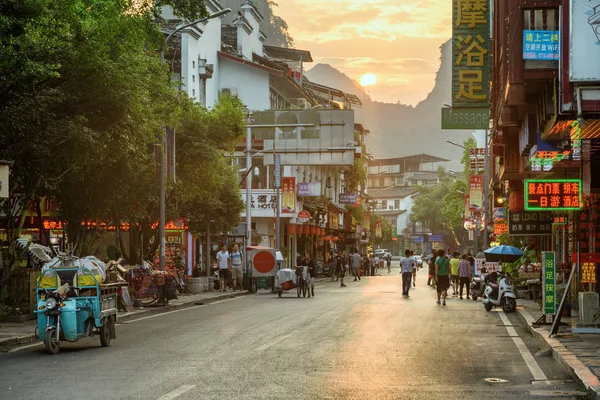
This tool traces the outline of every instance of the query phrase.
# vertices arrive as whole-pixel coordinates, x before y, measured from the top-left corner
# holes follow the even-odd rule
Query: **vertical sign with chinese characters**
[[[382,237],[382,224],[381,220],[377,220],[375,223],[375,237],[379,239],[380,238]]]
[[[475,207],[481,208],[483,204],[483,175],[469,175],[469,191],[470,205]]]
[[[574,179],[552,180],[554,179],[540,180],[532,179],[530,180],[525,180],[525,209],[535,211],[546,210],[550,211],[565,210],[579,210],[582,205],[581,179]]]
[[[453,0],[453,27],[452,50],[453,71],[452,88],[452,107],[489,107],[490,69],[489,45],[490,35],[490,13],[488,0]]]
[[[544,273],[543,279],[544,305],[544,314],[555,314],[556,303],[555,298],[555,252],[542,252],[543,273]]]
[[[282,213],[295,213],[296,195],[296,190],[295,177],[282,177],[282,194],[281,192],[282,200]]]
[[[596,283],[596,264],[592,262],[585,262],[581,264],[581,278],[580,282],[583,283]]]
[[[277,190],[281,188],[281,156],[280,154],[276,154],[275,156],[274,154],[274,167],[275,165],[274,172],[274,186]]]

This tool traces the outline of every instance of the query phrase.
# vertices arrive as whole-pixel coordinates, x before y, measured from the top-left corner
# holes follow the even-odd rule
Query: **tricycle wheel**
[[[58,353],[60,349],[59,342],[57,335],[56,329],[47,330],[44,341],[46,349],[46,350],[49,354],[53,354],[53,355]]]
[[[103,324],[100,328],[99,332],[101,345],[104,347],[106,347],[110,346],[111,338],[111,334],[109,325],[111,320],[112,319],[105,319]]]

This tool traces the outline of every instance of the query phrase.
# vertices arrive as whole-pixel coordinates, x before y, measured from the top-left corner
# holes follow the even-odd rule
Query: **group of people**
[[[427,284],[435,286],[437,295],[437,304],[446,305],[446,299],[448,295],[448,289],[452,288],[452,296],[457,296],[462,300],[465,286],[467,299],[470,294],[470,283],[473,278],[473,273],[475,265],[475,258],[470,254],[461,254],[458,252],[449,252],[446,254],[444,250],[440,250],[434,252],[429,260],[429,278]]]
[[[348,255],[340,251],[332,255],[329,261],[332,268],[332,279],[334,276],[336,281],[340,281],[340,287],[347,287],[344,283],[344,278],[346,274],[350,274],[354,277],[354,281],[360,281],[362,276],[376,276],[378,268],[384,268],[387,262],[388,273],[391,271],[391,256],[383,257],[379,257],[373,254],[360,254],[356,248],[353,248]]]

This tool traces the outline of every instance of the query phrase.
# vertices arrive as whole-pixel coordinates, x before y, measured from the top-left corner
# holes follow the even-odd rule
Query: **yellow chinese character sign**
[[[581,265],[581,278],[580,282],[583,283],[596,283],[596,264],[592,262],[583,262]]]
[[[544,274],[543,289],[544,287],[544,314],[555,314],[556,310],[555,293],[555,252],[542,252],[542,259]]]
[[[452,41],[453,51],[453,66],[452,107],[489,107],[490,72],[490,17],[489,2],[485,0],[453,0],[453,37]]]

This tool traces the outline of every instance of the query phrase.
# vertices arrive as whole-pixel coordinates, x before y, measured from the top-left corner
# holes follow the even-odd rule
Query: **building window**
[[[192,81],[195,82],[195,75],[192,75]]]
[[[394,209],[399,210],[400,208],[400,200],[394,200]]]
[[[195,89],[192,89],[192,97],[195,97],[196,96],[195,91]]]
[[[385,185],[385,178],[379,178],[379,185],[380,187],[384,187]]]
[[[403,178],[401,177],[396,177],[396,185],[403,185]]]
[[[380,207],[384,210],[388,209],[387,208],[387,200],[382,200],[382,207]]]
[[[399,173],[400,171],[400,167],[397,163],[396,165],[391,165],[389,168],[389,172],[394,173]]]
[[[391,225],[392,227],[396,227],[397,225],[397,219],[394,218],[390,220]]]
[[[195,69],[195,61],[192,61],[192,68]]]

